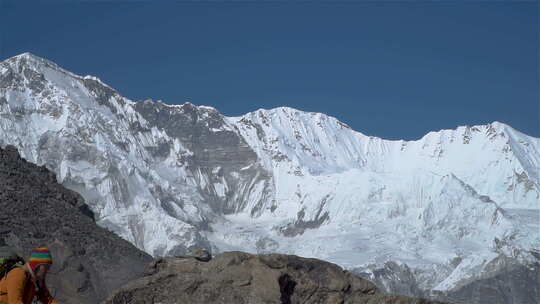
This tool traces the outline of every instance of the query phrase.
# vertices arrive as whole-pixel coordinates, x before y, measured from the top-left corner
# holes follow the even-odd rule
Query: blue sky
[[[0,60],[28,51],[51,60],[78,74],[97,76],[126,96],[135,100],[150,98],[178,104],[190,99],[194,103],[214,106],[226,115],[238,115],[261,108],[271,108],[284,105],[308,111],[324,112],[337,118],[365,134],[392,139],[417,139],[432,130],[502,121],[529,135],[540,137],[539,38],[539,2],[371,2],[349,1],[334,2],[298,1],[294,2],[218,1],[194,2],[98,1],[22,1],[0,0]]]

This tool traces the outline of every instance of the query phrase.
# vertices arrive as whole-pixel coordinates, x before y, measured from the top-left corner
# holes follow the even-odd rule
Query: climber
[[[50,294],[45,283],[45,279],[48,271],[52,263],[52,257],[48,248],[36,248],[31,253],[30,257],[26,263],[21,265],[16,266],[9,270],[9,272],[0,279],[0,304],[31,304],[35,297],[43,304],[59,304]]]

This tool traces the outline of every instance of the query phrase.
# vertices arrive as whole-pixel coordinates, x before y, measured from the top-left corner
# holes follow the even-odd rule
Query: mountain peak
[[[301,110],[287,106],[278,106],[280,107],[276,107],[268,109],[262,108],[258,109],[253,113],[280,113],[280,112],[289,114],[302,113],[312,113],[310,112]]]
[[[29,58],[36,58],[45,59],[43,58],[42,58],[30,52],[25,52],[23,53],[15,56],[13,57]]]
[[[283,116],[297,120],[302,120],[308,121],[312,120],[316,121],[325,120],[333,121],[343,126],[346,126],[346,124],[342,123],[335,117],[319,112],[313,112],[301,110],[292,107],[284,106],[277,107],[268,109],[261,108],[255,111],[242,115],[242,117],[250,116],[271,117],[278,117]]]
[[[61,73],[77,78],[84,78],[64,69],[55,63],[47,59],[38,56],[29,52],[26,52],[7,59],[4,61],[0,62],[2,64],[6,64],[11,67],[16,71],[21,71],[27,68],[38,72],[42,72],[48,69],[61,72]]]
[[[39,64],[39,63],[43,64],[44,63],[51,64],[55,66],[57,65],[46,59],[29,52],[24,52],[24,53],[17,55],[7,59],[6,62],[30,63]]]

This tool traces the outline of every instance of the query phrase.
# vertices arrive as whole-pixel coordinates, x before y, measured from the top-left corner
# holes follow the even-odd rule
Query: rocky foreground
[[[370,303],[387,304],[434,304],[439,302],[380,293],[372,282],[358,277],[334,264],[316,259],[302,258],[294,255],[268,254],[257,255],[240,252],[225,252],[208,262],[200,261],[194,258],[180,257],[161,258],[152,263],[144,277],[131,282],[113,294],[104,304],[158,303],[163,304],[185,303],[226,304],[234,303],[239,304],[278,303],[283,304],[302,303],[309,304],[322,303],[365,304]]]
[[[151,262],[152,258],[115,234],[97,225],[93,218],[93,214],[80,196],[57,183],[55,174],[44,167],[37,166],[22,159],[15,148],[8,147],[0,150],[0,242],[12,247],[24,257],[28,256],[33,247],[47,246],[51,249],[53,256],[53,265],[47,279],[50,291],[60,303],[85,304],[97,303],[104,299],[116,289],[129,281],[141,277],[147,264]]]

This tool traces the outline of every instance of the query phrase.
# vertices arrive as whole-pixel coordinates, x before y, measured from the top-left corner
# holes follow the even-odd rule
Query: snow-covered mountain
[[[365,135],[324,114],[305,112],[286,107],[252,112],[240,117],[226,117],[213,108],[190,104],[168,105],[158,101],[130,101],[95,77],[75,75],[44,59],[25,53],[0,63],[0,146],[14,145],[27,160],[51,168],[64,185],[80,193],[96,214],[99,223],[153,255],[179,254],[194,246],[202,246],[217,251],[239,249],[254,252],[275,251],[325,259],[362,273],[391,291],[418,295],[427,291],[450,294],[496,272],[502,258],[509,259],[530,269],[540,261],[540,139],[525,135],[500,122],[429,133],[417,141],[391,141]],[[405,286],[395,283],[405,278],[413,285]]]

